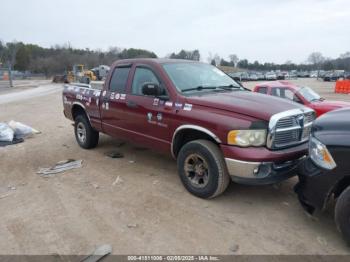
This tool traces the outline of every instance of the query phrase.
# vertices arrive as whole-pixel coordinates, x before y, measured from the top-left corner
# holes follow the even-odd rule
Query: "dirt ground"
[[[276,186],[244,186],[231,183],[227,191],[220,197],[210,200],[202,200],[191,195],[184,189],[178,177],[175,162],[170,156],[166,156],[102,135],[98,148],[91,150],[82,150],[75,141],[71,122],[64,118],[60,85],[50,85],[53,91],[39,97],[30,95],[16,98],[9,103],[0,103],[0,121],[8,121],[12,119],[25,123],[43,132],[26,140],[21,144],[0,148],[0,208],[1,212],[0,235],[0,254],[87,254],[100,244],[112,244],[114,254],[350,254],[350,249],[345,245],[335,227],[331,210],[312,219],[305,214],[293,191],[293,187],[297,180],[293,178]],[[83,159],[83,167],[47,178],[43,178],[36,174],[37,168],[53,165],[57,162],[68,158]],[[312,79],[304,79],[296,81],[310,86],[326,98],[350,101],[350,95],[337,95],[333,93],[334,83],[326,83]],[[111,150],[116,150],[124,154],[124,158],[113,159],[104,155]],[[255,83],[244,83],[250,88]],[[113,185],[118,177],[120,181]]]
[[[24,90],[37,87],[41,85],[45,85],[51,83],[52,81],[51,79],[47,80],[41,79],[38,80],[34,79],[30,79],[26,80],[14,80],[13,82],[13,86],[15,87],[10,87],[9,81],[7,80],[0,80],[0,94],[10,93],[14,92],[18,92]]]

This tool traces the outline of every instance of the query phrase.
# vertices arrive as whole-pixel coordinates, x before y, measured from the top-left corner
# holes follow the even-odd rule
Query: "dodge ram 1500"
[[[100,132],[115,137],[122,138],[158,151],[170,153],[176,159],[180,178],[187,190],[198,197],[207,198],[214,197],[222,193],[228,186],[230,179],[237,183],[248,184],[269,184],[281,181],[295,175],[298,164],[306,153],[311,125],[316,116],[313,110],[289,101],[248,91],[219,69],[209,64],[183,60],[157,59],[130,59],[117,61],[113,64],[101,91],[88,86],[66,85],[63,92],[64,115],[74,122],[77,143],[84,149],[94,148],[98,143]]]

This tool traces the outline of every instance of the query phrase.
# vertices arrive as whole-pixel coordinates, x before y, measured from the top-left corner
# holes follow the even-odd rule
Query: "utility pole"
[[[12,72],[12,62],[10,61],[8,61],[8,69],[9,83],[10,87],[13,87]]]

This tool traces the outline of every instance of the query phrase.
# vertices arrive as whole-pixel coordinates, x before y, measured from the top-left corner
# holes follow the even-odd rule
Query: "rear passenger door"
[[[130,73],[131,65],[123,65],[115,67],[109,82],[104,91],[102,92],[100,108],[102,121],[102,127],[105,133],[116,136],[120,134],[126,127],[125,117],[126,101],[126,91],[128,86]]]

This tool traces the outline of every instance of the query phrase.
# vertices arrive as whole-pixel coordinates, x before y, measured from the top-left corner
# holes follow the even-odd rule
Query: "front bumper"
[[[327,170],[317,167],[308,156],[299,167],[298,172],[299,182],[295,185],[294,190],[298,197],[299,201],[303,207],[307,212],[311,214],[317,209],[322,211],[326,208],[328,200],[329,199],[333,189],[337,182],[341,178],[342,174],[340,175],[332,171]]]
[[[297,175],[297,170],[299,165],[304,157],[298,158],[300,159],[286,161],[282,163],[266,162],[250,162],[233,159],[229,158],[225,158],[226,165],[231,178],[235,182],[242,184],[253,185],[263,185],[277,183]]]
[[[224,155],[227,168],[232,180],[238,183],[244,184],[255,185],[273,184],[287,179],[296,175],[297,175],[297,170],[300,163],[307,153],[308,145],[309,144],[305,143],[298,146],[286,149],[278,150],[270,150],[265,147],[251,147],[245,148],[226,145],[220,145]]]

